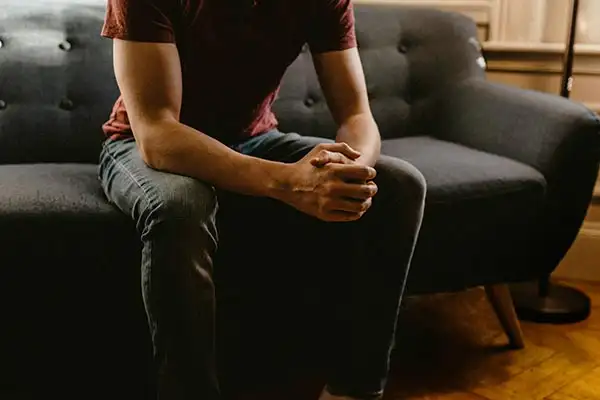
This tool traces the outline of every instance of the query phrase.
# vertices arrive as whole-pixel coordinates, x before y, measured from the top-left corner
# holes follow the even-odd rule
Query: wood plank
[[[546,398],[545,400],[579,400],[581,399],[577,398],[571,396],[567,394],[561,393],[556,393]]]
[[[568,355],[562,354],[557,354],[539,365],[520,374],[514,378],[500,385],[476,388],[473,392],[491,400],[522,400],[525,398],[529,400],[542,400],[575,380],[580,378],[595,368],[597,364],[593,362],[573,362]]]
[[[495,387],[508,381],[528,370],[534,368],[538,365],[554,356],[556,353],[552,348],[537,345],[532,340],[525,329],[525,349],[521,351],[500,351],[489,354],[486,359],[485,366],[486,370],[494,372],[483,375],[478,382],[478,386],[490,386]],[[506,339],[504,335],[497,336],[496,345],[503,345]]]
[[[546,399],[548,400],[596,400],[600,399],[600,366],[574,382],[566,386],[556,393],[553,394]]]
[[[478,395],[473,393],[463,392],[458,392],[456,393],[450,393],[435,395],[427,395],[424,397],[410,397],[406,398],[402,397],[395,398],[393,397],[383,399],[385,400],[487,400],[487,399]]]

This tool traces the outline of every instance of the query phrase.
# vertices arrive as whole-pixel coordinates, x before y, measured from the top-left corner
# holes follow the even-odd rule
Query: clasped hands
[[[372,204],[372,199],[377,192],[377,187],[373,180],[376,175],[375,169],[359,162],[360,153],[344,143],[326,143],[318,145],[299,161],[291,165],[291,171],[288,183],[289,193],[283,200],[297,209],[322,220],[334,222],[353,221],[360,219]]]

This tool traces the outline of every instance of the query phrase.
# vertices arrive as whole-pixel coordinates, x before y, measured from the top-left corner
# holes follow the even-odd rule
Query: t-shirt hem
[[[141,42],[160,43],[174,43],[175,39],[173,35],[166,33],[163,35],[153,36],[155,35],[148,35],[148,36],[136,34],[127,33],[119,32],[114,32],[106,30],[101,30],[100,36],[105,38],[122,40],[127,41]]]
[[[338,43],[334,45],[327,46],[311,47],[309,46],[312,54],[317,54],[331,52],[348,50],[357,47],[356,41],[352,40],[341,43]]]

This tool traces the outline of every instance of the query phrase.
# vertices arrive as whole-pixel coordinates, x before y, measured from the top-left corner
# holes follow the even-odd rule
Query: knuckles
[[[371,206],[371,202],[370,199],[361,204],[361,211],[363,212],[367,211],[370,207]]]
[[[329,158],[331,153],[329,151],[325,150],[320,150],[317,154],[319,158]]]

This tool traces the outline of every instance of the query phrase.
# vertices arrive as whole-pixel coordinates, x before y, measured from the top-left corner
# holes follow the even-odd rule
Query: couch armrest
[[[554,95],[498,84],[483,80],[469,79],[445,91],[435,104],[435,120],[430,128],[434,134],[440,138],[516,160],[534,167],[541,172],[550,180],[558,173],[567,172],[585,160],[596,164],[600,156],[600,120],[594,113],[577,103]]]
[[[581,226],[588,208],[598,174],[600,154],[600,120],[598,116],[580,104],[554,95],[498,84],[483,80],[468,79],[447,89],[433,101],[433,108],[428,109],[436,115],[426,128],[439,138],[519,161],[535,168],[545,176],[547,183],[547,204],[542,214],[543,221],[540,225],[541,249],[555,267],[571,245]]]

